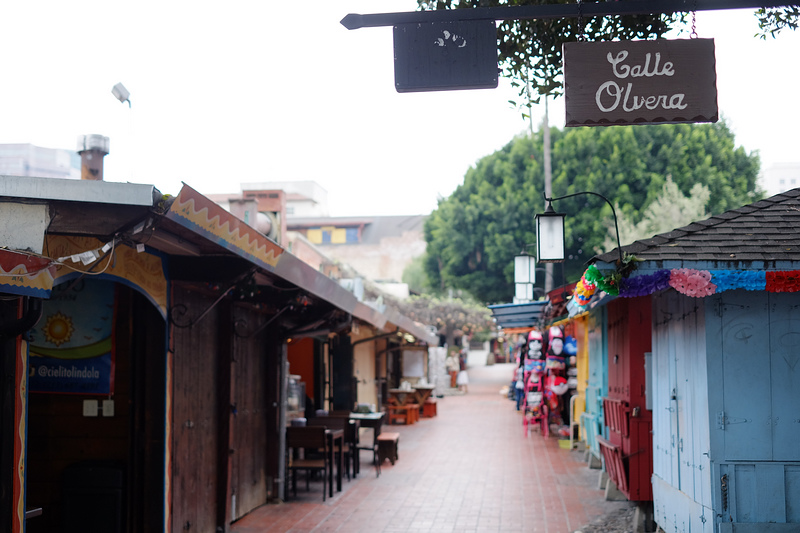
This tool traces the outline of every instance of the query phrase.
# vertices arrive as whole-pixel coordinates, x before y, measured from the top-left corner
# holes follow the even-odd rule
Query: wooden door
[[[174,356],[173,360],[172,475],[172,531],[207,532],[216,531],[217,525],[219,471],[218,466],[219,427],[217,370],[219,350],[219,308],[213,308],[194,326],[186,328],[172,327]],[[173,303],[186,305],[188,310],[187,319],[197,316],[209,307],[215,300],[209,295],[205,295],[182,286],[176,286],[173,291]]]
[[[274,444],[267,441],[266,420],[266,394],[267,362],[264,351],[265,336],[263,333],[250,338],[233,337],[233,358],[231,362],[232,394],[230,425],[232,434],[230,458],[231,462],[230,507],[230,516],[232,521],[238,519],[267,502],[266,448]],[[237,316],[246,315],[248,323],[252,323],[251,329],[268,319],[247,309],[236,309]]]

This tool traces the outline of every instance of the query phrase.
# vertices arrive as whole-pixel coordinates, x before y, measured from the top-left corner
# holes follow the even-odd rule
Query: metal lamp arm
[[[614,220],[616,237],[618,246],[617,248],[619,255],[619,259],[620,267],[623,263],[623,257],[616,213],[614,206],[606,197],[598,193],[590,191],[582,191],[558,197],[552,197],[548,198],[544,192],[543,196],[546,202],[551,203],[554,201],[587,194],[596,196],[602,199],[610,206]]]

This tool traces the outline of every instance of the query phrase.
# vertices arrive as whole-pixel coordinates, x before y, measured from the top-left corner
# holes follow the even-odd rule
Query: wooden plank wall
[[[265,333],[263,332],[249,338],[233,337],[233,359],[231,363],[231,413],[231,485],[230,520],[235,520],[267,502],[266,461],[265,448],[274,444],[267,441],[266,420],[267,397],[266,393],[267,361],[264,355]],[[246,306],[235,306],[234,319],[246,319],[250,332],[269,318]]]
[[[172,465],[172,531],[215,532],[218,524],[218,504],[219,398],[218,394],[219,384],[217,373],[220,355],[226,348],[220,345],[219,333],[220,307],[214,307],[201,321],[189,328],[172,327],[174,347]],[[173,287],[172,305],[184,304],[188,309],[188,318],[196,317],[210,306],[216,298],[214,294],[205,294],[186,285],[175,283]]]

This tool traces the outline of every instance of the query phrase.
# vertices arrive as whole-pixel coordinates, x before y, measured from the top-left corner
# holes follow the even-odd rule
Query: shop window
[[[332,244],[344,244],[346,241],[346,230],[343,228],[337,228],[332,231]]]
[[[306,235],[307,239],[314,244],[321,244],[323,241],[322,229],[308,229]]]

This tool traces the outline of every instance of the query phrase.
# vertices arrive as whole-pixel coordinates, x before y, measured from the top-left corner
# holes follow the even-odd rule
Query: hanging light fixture
[[[515,256],[514,261],[514,279],[515,283],[535,283],[535,258],[523,250],[519,255]]]
[[[518,303],[523,302],[529,302],[533,300],[534,290],[534,285],[531,283],[515,283],[515,298]]]
[[[533,288],[535,281],[535,258],[527,253],[523,247],[522,252],[514,258],[514,270],[515,292],[515,297],[517,301],[529,301],[533,300]]]
[[[565,214],[557,213],[553,209],[551,200],[548,203],[545,212],[536,215],[537,247],[537,261],[543,263],[550,263],[563,262],[565,258],[565,246],[564,223]]]

